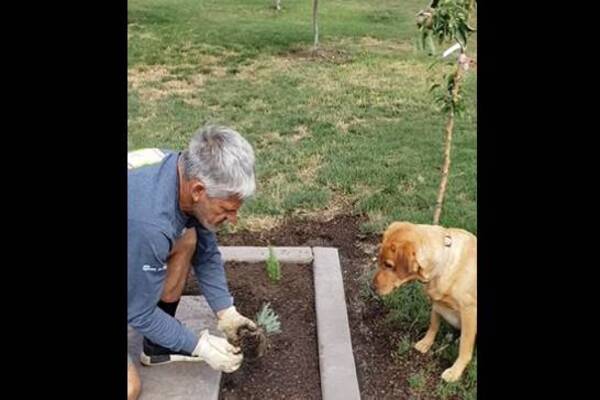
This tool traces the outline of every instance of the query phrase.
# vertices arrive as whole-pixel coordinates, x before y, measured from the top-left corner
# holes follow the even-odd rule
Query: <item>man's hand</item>
[[[243,355],[238,347],[232,346],[226,339],[209,334],[207,330],[202,331],[198,344],[191,355],[196,356],[211,366],[213,369],[229,373],[233,372],[239,368],[243,359]]]
[[[239,340],[238,335],[238,329],[245,326],[248,330],[253,331],[257,329],[256,324],[251,320],[238,313],[235,307],[232,306],[227,309],[222,311],[217,314],[218,318],[218,329],[222,331],[231,342],[235,343]]]

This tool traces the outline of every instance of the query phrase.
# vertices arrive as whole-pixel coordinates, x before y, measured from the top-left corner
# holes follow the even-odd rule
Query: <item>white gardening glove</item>
[[[211,366],[213,369],[229,373],[233,372],[239,368],[243,359],[243,355],[238,347],[233,346],[225,339],[209,334],[208,330],[203,330],[198,343],[192,354],[193,356],[197,356]]]
[[[235,307],[231,306],[220,314],[218,317],[218,329],[224,333],[230,341],[237,342],[238,340],[238,329],[245,326],[251,331],[257,330],[256,324],[251,320],[238,313]]]

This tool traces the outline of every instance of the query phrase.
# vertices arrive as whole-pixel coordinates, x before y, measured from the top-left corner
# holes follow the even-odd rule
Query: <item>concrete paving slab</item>
[[[322,396],[324,400],[360,400],[360,394],[352,348],[342,274],[337,249],[331,248],[313,247],[314,259],[314,277],[316,313]]]
[[[265,262],[269,255],[268,247],[236,246],[224,246],[219,248],[222,254],[224,261],[233,261],[254,263],[253,262]],[[273,247],[274,254],[280,263],[291,263],[304,264],[312,262],[313,258],[311,247]]]
[[[142,392],[139,400],[218,400],[220,387],[221,372],[213,370],[205,362],[193,363],[183,362],[167,364],[159,366],[147,367],[140,364],[138,355],[141,353],[142,337],[131,328],[128,328],[128,350],[139,372],[142,383]],[[216,318],[205,300],[203,296],[183,296],[177,310],[176,318],[195,332],[199,333],[203,329],[208,328],[211,333],[223,336],[216,328]]]

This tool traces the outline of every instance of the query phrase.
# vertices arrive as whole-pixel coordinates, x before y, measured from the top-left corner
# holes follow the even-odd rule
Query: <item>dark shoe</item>
[[[192,356],[191,354],[184,352],[177,352],[161,346],[152,342],[144,337],[143,342],[143,349],[140,358],[141,365],[152,366],[165,364],[173,362],[183,361],[188,362],[196,362],[201,361],[199,357]]]

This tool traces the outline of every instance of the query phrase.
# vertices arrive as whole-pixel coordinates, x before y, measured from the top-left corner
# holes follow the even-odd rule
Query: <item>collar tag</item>
[[[445,247],[450,247],[452,244],[452,239],[450,235],[446,235],[444,239],[444,243]]]

